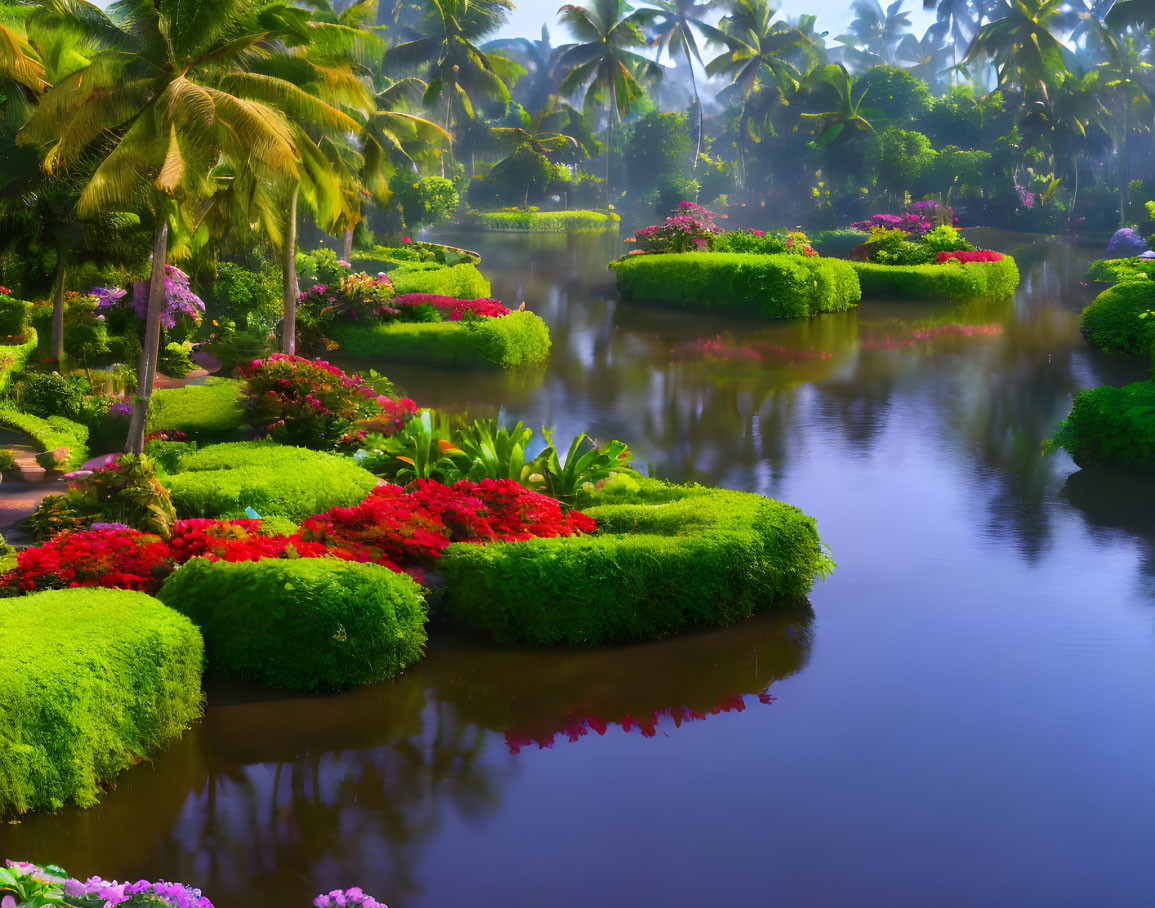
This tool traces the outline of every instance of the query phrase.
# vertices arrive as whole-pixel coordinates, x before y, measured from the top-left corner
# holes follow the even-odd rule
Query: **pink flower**
[[[412,243],[411,242],[411,238],[407,236],[403,236],[402,238],[402,242],[408,244]]]

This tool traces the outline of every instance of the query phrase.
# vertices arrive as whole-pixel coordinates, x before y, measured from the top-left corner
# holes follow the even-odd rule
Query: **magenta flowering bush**
[[[315,908],[345,908],[345,906],[352,906],[352,908],[388,908],[384,904],[378,901],[372,896],[364,893],[360,887],[354,887],[344,890],[333,890],[327,893],[319,894],[313,901]]]
[[[692,202],[682,201],[673,216],[666,218],[665,224],[652,226],[636,231],[635,238],[640,253],[677,253],[697,250],[704,251],[710,249],[710,238],[719,231],[714,221],[718,214]]]
[[[877,214],[866,220],[855,222],[851,225],[854,229],[870,232],[876,229],[893,230],[900,230],[911,236],[920,237],[927,233],[933,226],[930,220],[924,215],[915,213],[910,213],[901,215],[883,214]]]
[[[912,213],[927,218],[933,226],[948,226],[957,227],[958,219],[955,215],[952,208],[935,200],[925,200],[914,202],[910,207]]]

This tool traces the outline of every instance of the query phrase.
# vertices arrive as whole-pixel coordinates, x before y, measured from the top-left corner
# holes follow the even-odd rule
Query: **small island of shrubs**
[[[544,211],[531,207],[494,210],[472,210],[465,216],[464,227],[472,231],[528,233],[618,232],[621,217],[612,210],[578,210]]]

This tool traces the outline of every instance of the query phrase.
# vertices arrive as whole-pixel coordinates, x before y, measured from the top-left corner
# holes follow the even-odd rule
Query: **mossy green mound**
[[[505,210],[473,211],[468,215],[466,223],[469,229],[498,232],[553,233],[605,231],[615,231],[619,230],[620,216],[613,211],[599,210],[539,211],[515,209]]]
[[[1113,466],[1144,472],[1155,472],[1155,381],[1142,381],[1120,387],[1106,386],[1079,392],[1075,397],[1070,415],[1060,425],[1053,440],[1049,444],[1051,448],[1065,448],[1079,467]]]
[[[499,318],[434,322],[402,322],[363,324],[346,322],[336,325],[329,333],[342,352],[350,355],[464,368],[493,366],[511,368],[524,364],[540,362],[548,358],[551,342],[548,327],[538,315],[525,311],[515,311]]]
[[[1119,259],[1096,260],[1089,266],[1087,274],[1088,279],[1101,282],[1120,282],[1136,280],[1149,280],[1155,277],[1155,259],[1124,258]]]
[[[152,395],[147,432],[183,432],[190,441],[206,444],[236,439],[245,422],[241,394],[242,382],[225,378],[209,378],[204,384],[158,390]]]
[[[203,642],[193,623],[145,594],[118,590],[67,589],[0,601],[0,816],[37,809],[58,809],[70,800],[83,808],[97,803],[103,785],[143,757],[153,756],[200,716]]]
[[[1142,314],[1155,308],[1155,281],[1130,281],[1118,284],[1103,291],[1082,312],[1080,328],[1085,338],[1091,345],[1112,355],[1124,357],[1149,356],[1155,341],[1155,317],[1141,318]]]
[[[467,263],[445,265],[432,262],[407,262],[388,272],[397,294],[424,293],[445,296],[458,299],[488,298],[491,294],[491,285],[475,264]]]
[[[186,456],[181,462],[182,471],[164,478],[178,515],[183,518],[202,517],[225,519],[245,518],[247,507],[261,515],[285,517],[298,522],[332,507],[358,505],[377,483],[377,478],[345,457],[268,442],[241,442],[209,446]]]
[[[1011,295],[1018,285],[1020,277],[1017,265],[1011,256],[1005,255],[1000,261],[915,265],[888,265],[860,262],[851,262],[860,282],[863,296],[880,296],[925,299],[941,299],[953,302],[962,302],[984,299],[1001,299]]]
[[[197,558],[182,566],[167,580],[158,595],[162,601],[191,618],[204,635],[208,664],[212,670],[273,686],[294,689],[343,689],[392,677],[421,658],[426,639],[423,589],[408,576],[374,564],[362,564],[330,559],[268,559],[256,562],[231,563]]]
[[[706,253],[695,252],[676,254],[645,254],[624,256],[611,263],[621,296],[635,300],[657,302],[710,310],[758,313],[770,317],[806,317],[823,313],[844,311],[856,306],[861,295],[858,279],[849,263],[840,260],[784,254]]]
[[[450,616],[503,642],[605,644],[664,637],[694,626],[730,624],[776,605],[797,601],[808,593],[816,576],[829,563],[822,552],[814,520],[796,508],[755,494],[691,486],[671,486],[643,479],[640,491],[619,495],[600,494],[585,511],[599,523],[596,535],[485,545],[453,544],[437,563],[446,580],[446,607]]]

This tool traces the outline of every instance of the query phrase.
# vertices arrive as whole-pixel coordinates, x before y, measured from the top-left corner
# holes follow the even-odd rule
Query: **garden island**
[[[869,0],[817,11],[759,0],[592,0],[560,8],[495,0],[0,0],[0,906],[378,906],[731,904],[949,906],[1155,903],[1146,845],[1155,833],[1151,603],[1155,593],[1155,156],[1155,11],[1143,0],[943,0],[923,10]]]

